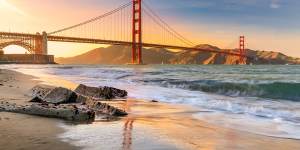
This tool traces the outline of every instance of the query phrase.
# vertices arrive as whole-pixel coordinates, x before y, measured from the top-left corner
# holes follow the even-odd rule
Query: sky
[[[215,45],[221,48],[236,48],[238,44],[238,38],[241,34],[246,36],[246,47],[252,49],[260,50],[279,51],[291,56],[300,57],[300,44],[297,43],[300,41],[300,15],[299,11],[300,5],[300,0],[144,0],[149,6],[159,14],[162,18],[183,35],[195,43],[200,44],[210,44]],[[49,32],[63,27],[72,25],[104,13],[130,1],[131,0],[39,0],[0,0],[0,16],[1,20],[0,27],[0,31],[4,31],[34,33],[45,31]],[[73,56],[104,45],[79,44],[61,43],[49,42],[49,53],[61,57]],[[24,53],[23,49],[11,46],[5,49],[5,53],[13,53],[20,52]]]

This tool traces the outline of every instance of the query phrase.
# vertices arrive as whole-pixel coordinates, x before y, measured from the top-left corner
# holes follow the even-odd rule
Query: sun
[[[0,9],[5,9],[16,13],[21,15],[25,15],[25,13],[21,10],[19,9],[15,6],[10,3],[6,0],[0,0]]]
[[[0,0],[0,6],[2,7],[6,7],[7,8],[11,7],[10,3],[7,2],[7,0]]]

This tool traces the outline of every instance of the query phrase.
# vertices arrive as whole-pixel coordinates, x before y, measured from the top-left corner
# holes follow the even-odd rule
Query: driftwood
[[[19,113],[25,114],[42,116],[46,117],[59,118],[72,121],[84,121],[93,120],[95,117],[95,113],[92,109],[88,109],[84,107],[79,107],[75,105],[58,105],[58,106],[51,104],[37,104],[39,103],[28,105],[19,105],[6,102],[1,101],[3,102],[0,102],[0,111],[10,112]]]

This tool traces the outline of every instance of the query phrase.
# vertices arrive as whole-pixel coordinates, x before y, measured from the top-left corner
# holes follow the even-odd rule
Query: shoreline
[[[109,137],[121,141],[120,147],[124,149],[129,149],[150,147],[156,144],[157,148],[172,149],[252,149],[300,149],[300,144],[299,140],[269,137],[236,130],[219,127],[194,118],[192,115],[200,111],[191,107],[180,105],[161,103],[154,103],[141,100],[129,100],[127,101],[114,101],[108,103],[119,107],[128,111],[130,115],[119,120],[112,121],[98,120],[91,124],[75,125],[68,125],[66,122],[59,120],[19,114],[5,113],[1,112],[0,129],[1,136],[0,145],[2,147],[6,145],[6,149],[15,149],[20,148],[15,146],[25,145],[22,147],[31,149],[37,147],[44,149],[54,148],[75,149],[79,149],[83,146],[93,149],[89,146],[97,146],[97,142],[109,143],[109,140],[105,141],[96,141],[100,139],[88,141],[89,145],[79,144],[75,141],[78,137],[73,135],[81,128],[86,129],[82,131],[83,137],[87,136],[90,130],[95,132],[103,128],[116,134]],[[0,69],[0,84],[5,85],[0,87],[0,100],[6,99],[13,102],[19,103],[23,103],[28,100],[26,93],[30,88],[40,83],[63,86],[72,89],[78,84],[52,77],[35,77],[12,71],[4,70]],[[16,139],[21,143],[16,145],[12,143],[7,144],[6,135]],[[36,129],[30,130],[29,126],[38,126],[34,124],[43,124]],[[144,143],[140,140],[144,138],[148,139],[149,143]],[[46,138],[43,142],[36,142],[37,139]],[[42,135],[31,134],[37,131]],[[122,145],[126,140],[129,145]],[[119,128],[124,129],[119,134]],[[150,135],[143,135],[147,131]],[[153,139],[153,137],[158,137],[159,140]],[[24,133],[24,137],[18,135]],[[9,120],[4,118],[8,115]],[[66,140],[70,137],[71,141]],[[35,137],[31,140],[27,140],[33,137]],[[3,80],[9,80],[6,82]],[[64,126],[63,128],[59,124]]]
[[[56,122],[63,122],[60,120],[51,118],[47,118],[22,114],[13,113],[5,112],[0,112],[0,147],[4,149],[54,149],[58,149],[62,147],[67,150],[79,149],[79,147],[72,146],[69,143],[63,142],[56,137],[64,131],[64,129],[58,126]],[[20,104],[25,104],[30,100],[30,96],[26,95],[31,88],[40,83],[35,77],[28,75],[9,70],[0,69],[0,100],[8,101],[13,103]]]

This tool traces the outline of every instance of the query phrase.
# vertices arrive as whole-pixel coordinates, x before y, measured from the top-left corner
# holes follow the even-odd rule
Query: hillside
[[[197,51],[187,51],[173,52],[163,49],[152,48],[148,49],[143,49],[143,60],[145,64],[162,64],[160,63],[169,64],[227,64],[229,65],[234,64],[238,64],[239,60],[239,57],[213,53]],[[62,58],[56,58],[55,61],[60,64],[125,64],[131,62],[131,47],[117,46],[111,46],[106,48],[99,48],[95,49],[83,54],[74,57]],[[250,56],[254,59],[248,59],[246,63],[251,64],[300,64],[300,59],[290,57],[278,52],[266,51],[256,51],[247,49],[246,51],[248,56]],[[206,49],[221,50],[220,48],[213,46],[205,44],[206,45],[198,45],[199,48]],[[231,51],[236,51],[234,50],[228,50]]]

